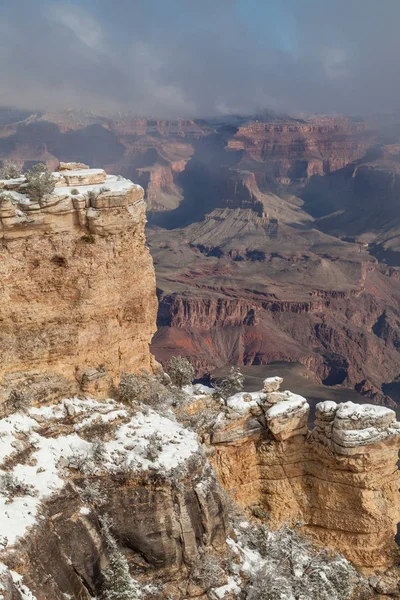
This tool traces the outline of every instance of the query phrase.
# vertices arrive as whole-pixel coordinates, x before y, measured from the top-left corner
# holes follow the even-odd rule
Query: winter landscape
[[[0,600],[400,600],[400,211],[400,122],[398,58],[400,6],[394,0],[357,2],[297,0],[224,0],[197,4],[157,0],[125,2],[39,0],[35,3],[5,0],[0,9],[0,282]]]

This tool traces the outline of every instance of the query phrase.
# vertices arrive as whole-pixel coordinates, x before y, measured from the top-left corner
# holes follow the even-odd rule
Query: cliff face
[[[388,408],[342,403],[326,402],[318,404],[316,426],[310,435],[307,428],[308,406],[305,399],[289,392],[279,392],[280,378],[266,380],[265,391],[245,396],[238,394],[228,401],[230,418],[213,432],[209,439],[211,459],[224,486],[234,490],[238,502],[244,506],[258,506],[266,511],[269,521],[277,526],[285,522],[303,521],[305,531],[324,544],[341,552],[357,565],[373,569],[395,564],[397,560],[397,552],[394,540],[400,515],[399,476],[397,465],[400,425],[395,419],[395,413]]]
[[[10,581],[6,600],[28,598],[39,600],[61,600],[67,596],[83,600],[101,596],[104,573],[118,544],[119,556],[126,556],[138,588],[161,581],[177,580],[175,592],[187,584],[187,572],[205,548],[221,550],[226,542],[226,516],[222,491],[208,462],[201,453],[195,433],[186,430],[177,423],[148,409],[134,410],[110,400],[102,402],[74,398],[56,404],[29,409],[26,414],[15,413],[0,421],[2,440],[0,450],[0,597],[5,590],[2,568],[5,564],[17,572],[33,595],[21,596]],[[110,528],[114,542],[110,543]]]
[[[270,286],[268,292],[245,288],[246,281],[258,280],[261,272],[267,275],[272,266],[278,264],[278,257],[256,263],[243,261],[231,268],[226,263],[225,274],[221,265],[218,271],[221,275],[219,282],[215,273],[192,269],[189,280],[178,276],[175,285],[192,286],[192,293],[159,294],[158,331],[152,342],[152,349],[157,359],[165,363],[172,354],[184,354],[191,358],[200,374],[227,364],[260,365],[276,361],[302,362],[327,385],[345,384],[370,394],[375,387],[377,402],[382,383],[392,380],[397,374],[399,361],[397,331],[398,310],[396,299],[399,293],[398,283],[391,276],[382,273],[371,264],[358,265],[354,262],[349,269],[351,276],[360,275],[356,286],[352,289],[333,290],[305,288],[300,280],[297,288],[289,285]],[[313,277],[320,271],[322,276],[329,276],[329,269],[337,267],[334,261],[323,264],[314,263]],[[290,260],[291,278],[297,276],[296,262]],[[243,286],[231,287],[237,283],[240,268]],[[297,264],[303,274],[304,259],[299,257]],[[203,292],[194,297],[194,287],[203,287]],[[158,284],[168,286],[170,282],[166,279]],[[319,283],[307,280],[310,286]],[[223,280],[224,287],[218,285]]]
[[[145,207],[142,188],[122,178],[107,176],[104,171],[64,165],[66,170],[55,173],[57,184],[54,192],[39,203],[31,202],[24,192],[24,179],[0,182],[4,192],[0,207],[0,341],[3,349],[0,376],[3,387],[20,378],[35,377],[44,373],[64,378],[74,387],[97,378],[97,387],[107,389],[123,370],[134,371],[151,367],[149,343],[154,332],[157,307],[154,270],[144,237]]]
[[[345,117],[321,117],[312,118],[302,121],[279,119],[275,121],[255,121],[242,125],[227,145],[231,149],[244,151],[245,157],[252,158],[259,162],[268,163],[270,174],[285,183],[298,179],[307,179],[315,175],[321,175],[341,169],[348,164],[364,156],[367,150],[372,144],[374,140],[374,133],[368,130],[367,124],[363,122],[356,123]]]

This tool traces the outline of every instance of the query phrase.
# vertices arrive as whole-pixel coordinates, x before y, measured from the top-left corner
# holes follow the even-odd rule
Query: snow
[[[263,383],[266,384],[273,384],[278,383],[280,384],[283,380],[281,377],[277,376],[272,376],[272,377],[265,378]]]
[[[9,195],[13,198],[13,200],[20,204],[27,205],[31,204],[31,202],[29,198],[25,195],[19,192],[11,190],[7,190],[5,193]]]
[[[329,415],[334,414],[336,411],[338,406],[336,402],[332,401],[324,401],[322,402],[321,402],[316,405],[316,409],[319,413]]]
[[[119,176],[111,175],[107,175],[105,182],[99,184],[81,185],[61,186],[54,189],[54,194],[63,196],[67,194],[70,195],[73,189],[77,189],[80,193],[72,196],[76,198],[85,196],[89,191],[93,191],[98,194],[102,188],[108,188],[112,192],[125,192],[133,188],[140,187],[128,179]],[[77,171],[76,173],[82,174],[85,171]],[[70,174],[74,172],[67,172]]]
[[[239,595],[241,591],[241,589],[233,577],[229,577],[228,579],[228,583],[225,585],[218,588],[214,588],[213,590],[213,594],[215,594],[220,599],[224,598],[226,594],[230,593],[234,593],[235,595]]]
[[[26,586],[22,583],[23,579],[23,577],[14,571],[10,571],[14,584],[20,593],[21,597],[21,600],[36,600],[36,598]]]
[[[196,384],[189,385],[183,387],[183,391],[189,396],[200,396],[211,395],[216,391],[212,388],[202,384],[198,383]]]
[[[372,444],[389,437],[393,433],[388,429],[384,430],[373,427],[369,427],[359,430],[343,430],[334,428],[332,433],[333,441],[345,447],[354,447]]]
[[[23,583],[23,577],[16,572],[11,570],[4,564],[0,562],[0,600],[2,600],[5,598],[1,592],[5,590],[4,586],[2,585],[2,581],[5,581],[8,576],[12,579],[14,585],[19,592],[21,600],[36,600],[36,598],[31,592]]]
[[[232,396],[227,399],[227,406],[236,412],[240,414],[244,414],[249,411],[251,407],[255,407],[265,400],[265,393],[261,391],[256,392],[239,392]],[[247,396],[251,396],[251,400],[247,401],[244,398],[245,394]]]
[[[132,415],[126,408],[113,400],[101,402],[92,399],[82,400],[72,397],[56,405],[31,408],[27,414],[17,413],[0,420],[0,465],[18,449],[31,448],[32,452],[24,464],[18,463],[12,468],[12,474],[20,481],[32,487],[32,491],[21,497],[17,496],[11,499],[0,493],[0,531],[8,546],[13,545],[37,520],[42,500],[63,487],[71,465],[81,463],[82,468],[93,474],[105,472],[116,473],[126,466],[131,470],[157,469],[165,473],[181,464],[199,449],[197,434],[185,429],[176,422],[149,409]],[[80,429],[98,422],[116,422],[115,438],[104,443],[104,459],[96,464],[92,457],[93,443],[79,436]],[[71,416],[70,432],[54,437],[48,436],[48,428],[60,428],[58,420],[65,421],[66,416]],[[158,455],[151,461],[146,457],[151,434],[157,434]],[[43,421],[46,435],[40,434]],[[7,471],[0,469],[0,475],[4,475]]]
[[[273,418],[282,416],[288,413],[293,412],[300,409],[307,404],[307,400],[303,397],[296,394],[290,393],[287,400],[285,400],[274,405],[268,410],[266,414],[267,418]]]
[[[393,416],[393,421],[395,418],[395,412],[388,408],[381,406],[366,404],[356,404],[350,401],[348,402],[339,404],[338,409],[336,413],[336,417],[342,419],[361,420],[380,419],[387,416]]]

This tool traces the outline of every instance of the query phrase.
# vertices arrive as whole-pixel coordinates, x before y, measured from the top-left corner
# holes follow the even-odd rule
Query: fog
[[[0,105],[49,111],[70,108],[100,111],[130,110],[139,115],[163,117],[207,117],[232,113],[249,114],[264,110],[271,110],[298,115],[316,113],[343,113],[355,115],[398,111],[400,94],[399,60],[400,48],[400,2],[396,0],[248,0],[203,0],[199,3],[192,0],[82,0],[68,3],[55,0],[2,0],[0,7]]]

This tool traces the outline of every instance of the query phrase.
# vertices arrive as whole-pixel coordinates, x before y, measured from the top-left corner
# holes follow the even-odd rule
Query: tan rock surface
[[[399,477],[397,462],[400,430],[393,411],[384,407],[328,402],[317,405],[317,420],[315,430],[309,435],[306,425],[307,421],[308,403],[283,399],[265,411],[266,427],[253,428],[249,436],[247,422],[254,420],[250,414],[233,416],[221,424],[211,438],[213,449],[211,460],[225,489],[233,491],[239,504],[248,507],[258,503],[269,515],[269,523],[276,527],[286,522],[293,523],[300,521],[305,524],[303,530],[322,544],[342,553],[357,565],[371,569],[384,568],[397,563],[398,553],[394,539],[400,518]]]
[[[0,343],[3,350],[0,368],[0,387],[7,388],[14,374],[45,372],[61,374],[76,385],[78,372],[90,368],[104,367],[114,382],[122,371],[138,371],[142,368],[151,370],[149,343],[154,332],[157,307],[154,268],[144,237],[145,209],[142,187],[109,175],[107,181],[110,191],[99,196],[110,200],[96,209],[89,207],[88,191],[97,189],[92,185],[80,187],[78,196],[68,188],[58,188],[44,206],[34,205],[18,193],[13,204],[7,200],[0,208]],[[120,198],[120,205],[110,207],[112,198]]]

